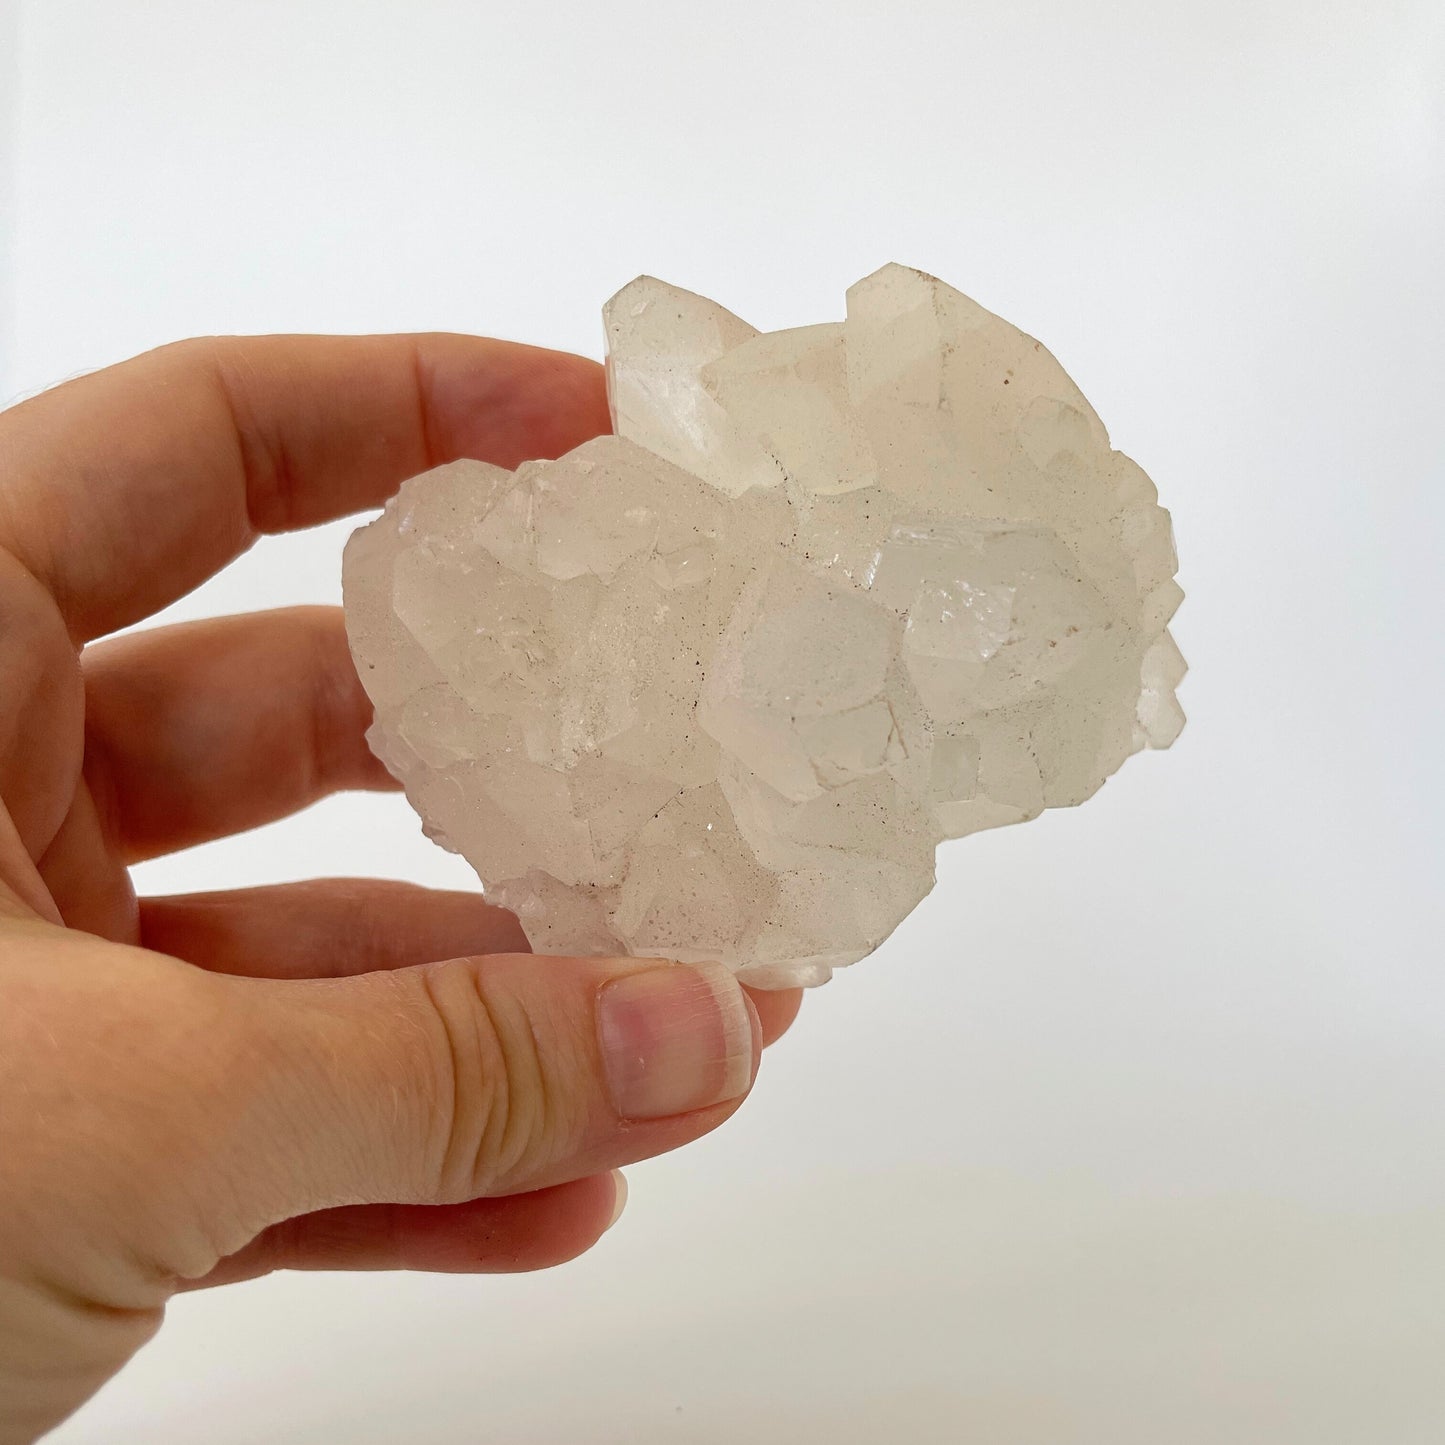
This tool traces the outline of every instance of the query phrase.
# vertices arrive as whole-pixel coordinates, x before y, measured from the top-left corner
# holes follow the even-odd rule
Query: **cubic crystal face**
[[[712,302],[644,276],[605,307],[614,434],[512,472],[459,461],[415,478],[347,545],[344,582],[352,650],[377,714],[369,739],[439,842],[468,858],[494,900],[516,910],[538,951],[720,959],[759,987],[814,984],[873,950],[932,887],[938,842],[1085,800],[1138,748],[1169,746],[1184,724],[1174,693],[1185,667],[1166,627],[1180,599],[1169,519],[1141,468],[1111,448],[1103,425],[1049,351],[936,278],[892,264],[849,290],[846,321],[762,334]]]

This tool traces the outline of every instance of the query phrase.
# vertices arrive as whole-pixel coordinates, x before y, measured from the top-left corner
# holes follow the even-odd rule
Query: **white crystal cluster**
[[[712,302],[644,276],[607,304],[608,382],[616,434],[511,472],[468,461],[418,476],[347,547],[344,584],[353,654],[376,709],[371,745],[405,787],[433,839],[464,854],[496,900],[516,910],[538,950],[723,960],[752,985],[814,984],[874,949],[931,888],[938,842],[1086,800],[1137,748],[1168,746],[1184,723],[1173,693],[1185,667],[1165,627],[1181,598],[1168,516],[1141,468],[1114,449],[1090,405],[1042,345],[934,278],[891,264],[849,290],[846,321],[763,334]]]

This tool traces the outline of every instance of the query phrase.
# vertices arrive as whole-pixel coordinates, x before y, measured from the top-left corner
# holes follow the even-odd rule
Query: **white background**
[[[397,1442],[1116,1445],[1440,1445],[1445,1425],[1445,978],[1442,974],[1442,420],[1445,416],[1445,13],[1435,0],[1018,0],[1014,3],[514,3],[33,0],[0,10],[0,81],[0,166],[11,148],[0,395],[9,400],[164,340],[201,331],[445,329],[489,332],[599,354],[601,301],[641,270],[709,294],[766,328],[838,317],[846,285],[890,258],[938,272],[1049,344],[1174,510],[1187,598],[1175,631],[1194,670],[1182,694],[1192,722],[1173,753],[1138,758],[1087,807],[944,847],[937,892],[877,955],[812,997],[739,1118],[687,1152],[634,1169],[629,1213],[591,1256],[552,1274],[514,1279],[286,1276],[180,1301],[160,1339],[54,1439],[67,1445]],[[466,869],[428,846],[400,801],[343,798],[280,826],[140,870],[156,891],[351,871],[459,883]],[[178,616],[338,596],[340,526],[268,544],[173,611]]]

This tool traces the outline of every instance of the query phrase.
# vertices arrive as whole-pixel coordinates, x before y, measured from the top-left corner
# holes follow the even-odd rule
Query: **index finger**
[[[465,456],[512,468],[525,459],[554,457],[609,428],[602,367],[581,357],[502,341],[438,333],[359,337],[288,336],[204,339],[176,343],[64,385],[0,414],[0,540],[51,592],[79,643],[137,621],[191,590],[265,534],[300,528],[379,505],[408,476]]]

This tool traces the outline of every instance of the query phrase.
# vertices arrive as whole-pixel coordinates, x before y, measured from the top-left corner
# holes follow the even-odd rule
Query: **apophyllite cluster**
[[[1184,723],[1173,693],[1185,667],[1166,627],[1180,600],[1169,518],[1145,472],[1115,449],[1095,412],[1044,346],[935,278],[891,264],[850,288],[845,320],[763,334],[711,301],[644,276],[604,308],[614,434],[512,472],[463,461],[418,476],[347,546],[344,587],[353,652],[376,709],[371,745],[405,787],[432,837],[470,860],[492,898],[516,910],[538,950],[723,961],[754,985],[814,983],[873,950],[932,887],[938,842],[1084,801],[1137,749],[1171,744]]]

